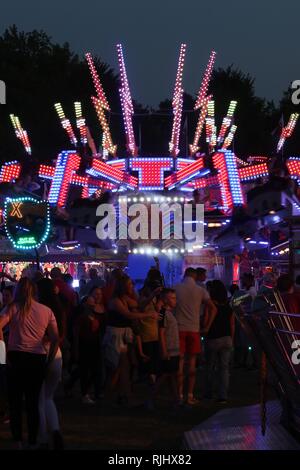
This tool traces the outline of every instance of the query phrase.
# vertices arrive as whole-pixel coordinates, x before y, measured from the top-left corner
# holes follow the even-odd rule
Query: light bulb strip
[[[117,146],[113,144],[112,138],[110,132],[109,126],[105,115],[104,108],[102,105],[101,101],[97,98],[92,96],[91,98],[97,114],[99,122],[103,132],[103,146],[104,150],[105,150],[112,155],[115,155],[117,148]]]
[[[237,127],[236,125],[232,125],[228,134],[224,141],[223,146],[222,144],[222,149],[224,150],[228,148],[232,143],[233,139],[237,129]]]
[[[74,131],[70,122],[66,117],[62,107],[61,103],[55,103],[54,106],[60,120],[61,124],[63,128],[67,134],[72,145],[75,147],[77,146],[77,139],[75,135]]]
[[[133,156],[137,156],[138,152],[138,149],[136,145],[133,127],[133,121],[132,119],[134,111],[129,85],[127,75],[123,53],[122,45],[117,43],[117,51],[121,82],[121,87],[119,91],[120,95],[121,104],[124,123],[127,146],[129,153]]]
[[[184,91],[182,85],[183,70],[186,50],[186,44],[181,44],[179,57],[176,78],[174,91],[172,103],[173,109],[173,122],[172,127],[171,140],[169,143],[169,149],[170,153],[173,157],[177,157],[179,150],[179,145],[181,125],[182,115],[183,99],[183,95]]]
[[[200,88],[194,109],[198,109],[202,106],[203,106],[205,98],[206,98],[209,85],[216,57],[216,52],[212,51],[208,62],[202,82]]]
[[[210,100],[212,95],[210,95],[204,99],[200,114],[198,120],[194,137],[193,144],[190,145],[190,151],[191,155],[195,155],[196,153],[199,149],[199,142],[203,128],[205,121],[207,113],[208,108],[208,104]]]
[[[23,129],[20,122],[19,117],[14,115],[15,114],[11,114],[10,117],[16,136],[22,143],[26,152],[30,155],[31,155],[32,151],[28,135],[26,130]]]
[[[90,53],[86,53],[85,56],[91,73],[96,92],[98,98],[101,103],[101,106],[105,109],[109,111],[110,109],[109,105],[102,86],[101,82],[94,64],[92,56]]]
[[[299,113],[292,113],[286,126],[282,128],[281,134],[278,143],[277,148],[277,152],[281,151],[286,140],[288,138],[292,135],[296,124],[299,117]]]
[[[80,134],[80,140],[83,146],[87,144],[87,130],[85,118],[83,118],[82,111],[82,107],[81,102],[74,102],[75,113],[76,119],[76,125],[79,130]]]
[[[223,143],[226,133],[228,129],[231,125],[233,120],[233,116],[237,105],[237,101],[230,101],[229,107],[226,115],[223,119],[220,130],[217,140],[218,143]]]
[[[204,167],[204,162],[203,158],[199,158],[199,159],[182,169],[165,178],[165,185],[166,189],[171,190],[178,186],[186,183],[190,180],[198,176],[201,171]]]

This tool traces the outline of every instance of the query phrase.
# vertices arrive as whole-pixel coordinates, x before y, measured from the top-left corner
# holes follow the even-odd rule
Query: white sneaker
[[[82,402],[83,404],[94,405],[96,402],[95,401],[91,399],[89,395],[87,395],[82,398]]]

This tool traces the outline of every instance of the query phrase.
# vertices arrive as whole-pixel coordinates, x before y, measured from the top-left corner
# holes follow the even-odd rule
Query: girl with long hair
[[[110,385],[113,389],[118,387],[119,397],[119,402],[122,404],[127,402],[130,389],[130,369],[128,353],[129,353],[129,348],[133,341],[132,322],[135,320],[140,320],[151,317],[158,320],[158,313],[148,312],[144,313],[138,310],[138,306],[134,294],[133,284],[131,279],[126,274],[116,280],[114,291],[111,299],[108,304],[107,326],[105,336],[103,342],[105,358],[111,373],[111,378]]]
[[[8,342],[7,365],[8,393],[11,431],[17,448],[22,448],[22,408],[23,396],[25,401],[28,429],[28,443],[30,448],[36,448],[39,419],[39,397],[45,374],[46,366],[49,366],[55,357],[59,343],[59,338],[56,320],[51,309],[35,301],[35,286],[28,278],[22,278],[16,286],[14,301],[0,318],[0,329],[9,324],[10,328]]]
[[[39,439],[42,447],[47,447],[48,443],[48,431],[51,433],[54,449],[63,449],[63,441],[61,435],[57,409],[54,400],[54,395],[62,376],[62,356],[61,349],[58,347],[54,358],[47,368],[39,399],[40,424],[39,433]],[[59,300],[55,286],[52,280],[44,278],[37,283],[38,295],[39,302],[52,310],[56,319],[59,337],[59,346],[63,343],[66,327],[65,313]]]
[[[137,342],[137,346],[140,362],[140,373],[148,377],[150,386],[152,386],[155,382],[159,367],[160,354],[159,343],[159,330],[157,320],[150,317],[138,321],[136,326]],[[144,312],[153,313],[159,312],[160,308],[158,300],[163,287],[163,280],[159,270],[151,268],[148,273],[143,287],[140,292],[139,305],[140,309]]]

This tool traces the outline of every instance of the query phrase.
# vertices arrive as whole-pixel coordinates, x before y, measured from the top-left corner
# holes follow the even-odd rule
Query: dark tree
[[[0,78],[6,82],[7,90],[7,105],[0,105],[0,161],[19,160],[28,160],[22,145],[16,138],[9,119],[9,113],[18,115],[23,126],[28,132],[33,152],[33,160],[41,162],[55,158],[58,152],[72,147],[60,124],[54,108],[54,102],[61,102],[67,116],[75,127],[75,119],[73,103],[78,100],[82,102],[83,112],[98,148],[101,143],[101,130],[90,98],[95,92],[85,58],[73,53],[67,43],[62,45],[54,43],[44,31],[21,32],[13,25],[0,36]],[[226,113],[230,100],[238,100],[235,116],[235,122],[238,126],[234,142],[234,150],[242,157],[253,154],[272,154],[275,150],[277,137],[271,134],[280,116],[280,111],[276,110],[273,104],[255,95],[253,78],[230,66],[226,69],[218,69],[214,71],[209,92],[214,94],[216,117],[216,122],[219,130],[223,118]],[[137,144],[140,148],[140,153],[144,155],[168,155],[168,146],[171,136],[173,114],[171,96],[160,103],[158,109],[147,108],[135,102],[133,122]],[[112,110],[108,116],[113,140],[118,146],[118,156],[126,156],[125,136],[119,96],[119,76],[99,58],[95,58],[95,63]],[[187,155],[188,147],[192,142],[200,110],[194,110],[196,96],[184,95],[180,150],[180,155]],[[281,107],[288,116],[287,108],[291,105],[283,99]],[[201,141],[201,150],[206,151],[204,132]]]
[[[75,126],[74,101],[82,101],[83,111],[98,146],[101,141],[101,130],[90,98],[95,92],[86,61],[71,51],[68,44],[61,45],[53,43],[49,37],[43,31],[19,32],[15,26],[11,26],[0,38],[0,78],[5,81],[7,89],[7,104],[0,106],[0,157],[2,161],[21,159],[25,154],[21,144],[16,138],[9,119],[9,113],[18,115],[24,128],[28,131],[32,146],[34,158],[40,161],[48,161],[56,157],[57,153],[63,149],[72,149],[71,145],[59,122],[54,106],[54,102],[61,102],[67,116]],[[111,68],[97,57],[95,62],[112,110],[120,113],[118,90],[118,77]],[[124,146],[123,127],[121,116],[112,114],[111,118],[113,130],[113,140]]]

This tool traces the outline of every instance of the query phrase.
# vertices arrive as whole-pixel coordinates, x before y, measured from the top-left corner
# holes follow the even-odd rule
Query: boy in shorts
[[[155,397],[163,382],[168,382],[171,392],[172,400],[175,406],[178,405],[178,387],[177,378],[179,367],[179,357],[180,353],[179,342],[179,335],[177,321],[173,312],[176,306],[176,292],[172,289],[166,288],[162,290],[160,297],[162,304],[160,311],[159,328],[160,358],[159,376],[154,391],[154,395]],[[153,406],[153,400],[149,400],[150,407]]]

